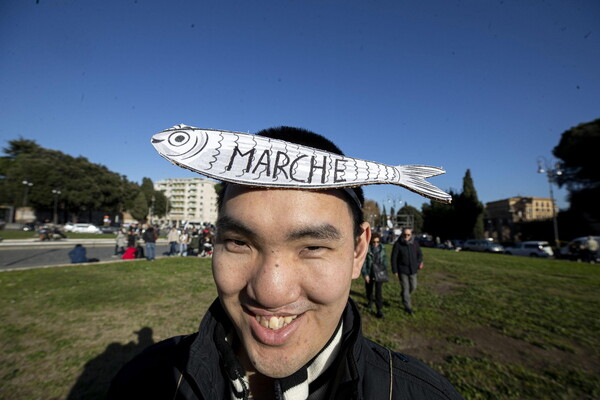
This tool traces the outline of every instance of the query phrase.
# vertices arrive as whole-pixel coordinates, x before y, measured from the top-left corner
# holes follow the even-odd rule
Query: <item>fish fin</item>
[[[433,177],[447,172],[443,168],[421,165],[401,165],[396,167],[400,175],[398,184],[414,192],[433,200],[449,204],[452,200],[452,196],[435,186],[425,180],[425,178]]]

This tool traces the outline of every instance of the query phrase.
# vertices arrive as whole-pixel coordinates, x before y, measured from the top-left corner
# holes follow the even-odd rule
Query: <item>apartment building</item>
[[[506,223],[513,222],[526,222],[544,220],[552,218],[553,214],[552,208],[554,207],[556,214],[559,210],[550,198],[530,197],[513,197],[506,199],[486,203],[486,217],[490,219],[502,219]]]
[[[513,197],[486,203],[485,210],[486,230],[489,236],[501,241],[506,240],[514,240],[518,231],[518,224],[527,222],[548,220],[553,218],[553,211],[558,214],[558,208],[551,198],[531,197]]]
[[[155,182],[155,189],[163,192],[170,201],[170,209],[168,213],[160,222],[161,224],[174,225],[180,226],[184,223],[192,223],[197,224],[206,223],[215,224],[217,217],[217,195],[215,191],[215,186],[217,182],[207,179],[201,178],[172,178]]]

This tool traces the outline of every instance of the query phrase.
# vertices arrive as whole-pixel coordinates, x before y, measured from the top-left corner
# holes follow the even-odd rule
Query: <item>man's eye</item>
[[[243,249],[247,248],[247,246],[246,242],[240,240],[234,239],[227,239],[224,241],[227,249],[231,251],[239,251]]]
[[[302,254],[306,256],[319,256],[323,254],[326,250],[327,248],[323,246],[307,246],[302,250]]]
[[[317,251],[323,249],[323,247],[321,246],[310,246],[306,247],[307,250],[312,251]]]

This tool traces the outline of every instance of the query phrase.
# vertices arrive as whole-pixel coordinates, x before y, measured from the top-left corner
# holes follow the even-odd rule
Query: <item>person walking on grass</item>
[[[389,280],[387,270],[385,249],[381,243],[381,236],[377,233],[373,233],[369,250],[362,268],[361,273],[365,281],[366,297],[368,302],[367,307],[371,311],[373,300],[373,288],[375,288],[375,292],[376,318],[384,318],[383,310],[383,303],[382,290],[383,284]]]
[[[403,228],[400,236],[393,246],[391,259],[392,265],[392,270],[395,276],[399,278],[401,289],[401,296],[405,311],[410,315],[414,314],[411,303],[411,296],[417,287],[417,273],[423,266],[423,256],[419,244],[415,241],[412,233],[412,229],[407,228]]]

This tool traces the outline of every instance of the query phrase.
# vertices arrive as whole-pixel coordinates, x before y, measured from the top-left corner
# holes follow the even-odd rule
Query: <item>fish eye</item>
[[[190,140],[190,136],[187,132],[183,131],[178,131],[171,134],[168,139],[169,144],[176,147],[184,145]]]

